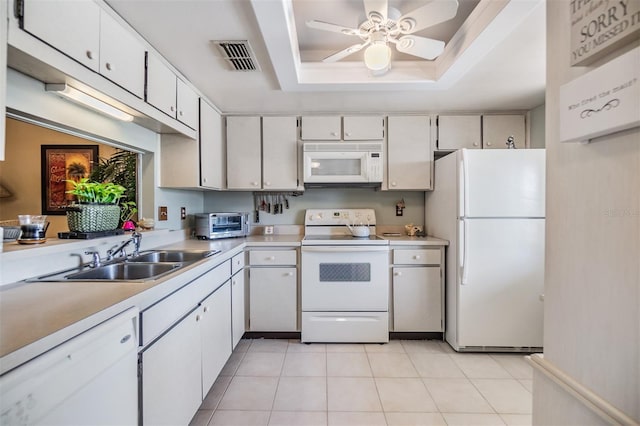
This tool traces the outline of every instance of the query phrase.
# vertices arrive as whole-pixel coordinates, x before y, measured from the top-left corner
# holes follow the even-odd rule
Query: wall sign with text
[[[587,142],[593,138],[640,126],[640,46],[581,76],[560,87],[560,142]]]
[[[571,0],[568,5],[571,15],[571,65],[583,66],[588,65],[609,53],[632,41],[637,40],[640,36],[640,0]]]

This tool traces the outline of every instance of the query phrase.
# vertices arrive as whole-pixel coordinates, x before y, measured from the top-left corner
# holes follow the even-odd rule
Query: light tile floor
[[[387,425],[531,425],[532,370],[520,354],[474,354],[456,353],[445,343],[433,340],[394,340],[386,344],[302,344],[296,340],[245,339],[240,342],[192,421],[191,426],[229,426],[280,425],[309,426],[360,425],[364,426]]]

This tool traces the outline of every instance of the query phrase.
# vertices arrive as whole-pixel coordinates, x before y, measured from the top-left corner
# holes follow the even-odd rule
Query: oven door
[[[388,311],[389,285],[389,252],[387,246],[303,246],[301,250],[302,284],[302,310],[307,312],[316,311],[347,311],[351,312],[382,311]]]
[[[369,183],[368,166],[368,152],[304,152],[304,183]]]

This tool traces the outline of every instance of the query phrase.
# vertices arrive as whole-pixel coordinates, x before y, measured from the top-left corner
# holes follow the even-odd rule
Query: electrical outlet
[[[181,220],[185,220],[186,218],[186,209],[185,207],[181,207],[180,211],[181,219]]]
[[[272,235],[274,231],[274,227],[271,225],[266,225],[264,229],[264,234],[267,235]]]
[[[158,212],[158,220],[160,221],[164,221],[168,220],[168,208],[165,206],[160,206]]]
[[[396,206],[396,216],[403,216],[403,211],[404,209],[400,207]]]

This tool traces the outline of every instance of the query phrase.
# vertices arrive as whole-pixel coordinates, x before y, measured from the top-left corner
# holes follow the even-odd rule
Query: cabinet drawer
[[[249,261],[251,266],[262,265],[296,265],[296,250],[251,250]]]
[[[231,261],[231,275],[234,275],[243,268],[244,268],[245,264],[245,256],[244,252],[243,252],[232,257]]]
[[[229,279],[231,268],[230,261],[228,260],[205,274],[191,282],[149,308],[141,312],[141,337],[142,345],[145,345],[158,335],[168,328],[193,308],[209,294]]]
[[[393,264],[397,265],[402,264],[410,265],[413,264],[430,264],[439,265],[441,262],[440,249],[393,249]]]

